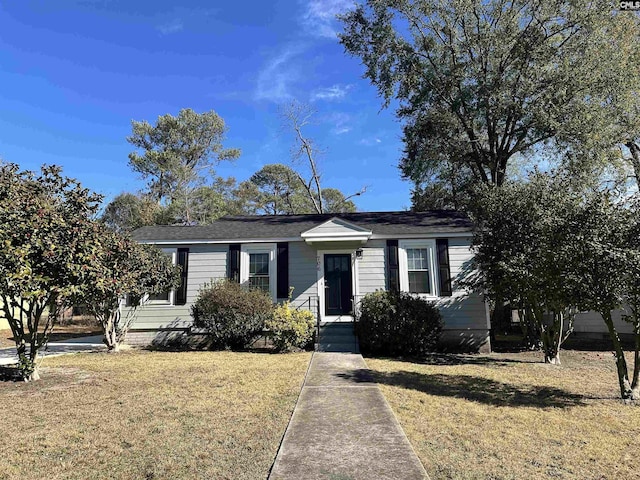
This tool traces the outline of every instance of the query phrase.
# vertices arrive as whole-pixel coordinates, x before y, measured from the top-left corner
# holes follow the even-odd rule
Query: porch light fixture
[[[360,248],[355,251],[356,257],[357,259],[361,259],[363,256],[363,249]]]

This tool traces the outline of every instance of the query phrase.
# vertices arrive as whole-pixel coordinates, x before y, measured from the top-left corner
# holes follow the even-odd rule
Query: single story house
[[[155,244],[173,257],[174,262],[184,267],[181,288],[154,297],[139,311],[128,335],[128,342],[147,345],[170,334],[187,335],[191,326],[190,306],[195,300],[202,285],[213,280],[226,278],[265,289],[275,301],[285,300],[293,286],[292,304],[312,310],[323,322],[352,321],[360,300],[366,293],[397,288],[436,302],[444,318],[443,343],[452,347],[478,351],[490,351],[488,308],[482,295],[464,289],[459,282],[471,272],[471,241],[472,223],[463,213],[449,211],[410,212],[409,211],[268,216],[234,216],[224,217],[207,226],[147,226],[134,231],[133,236],[138,242]]]

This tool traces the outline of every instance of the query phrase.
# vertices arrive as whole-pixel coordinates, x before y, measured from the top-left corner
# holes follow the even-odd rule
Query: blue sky
[[[363,69],[358,59],[347,57],[335,37],[339,27],[333,16],[348,9],[352,2],[341,0],[282,0],[253,2],[61,0],[46,2],[8,0],[0,6],[0,158],[31,170],[46,162],[63,166],[66,174],[110,198],[124,191],[137,191],[144,185],[127,166],[131,146],[124,140],[131,130],[131,120],[154,121],[160,115],[190,108],[200,112],[213,109],[225,120],[229,129],[225,145],[242,149],[242,156],[232,164],[219,164],[217,174],[244,180],[265,164],[290,162],[291,139],[281,125],[279,106],[294,99],[312,104],[317,112],[307,132],[325,151],[319,159],[325,187],[336,187],[348,194],[367,186],[369,192],[355,200],[360,211],[397,210],[408,208],[410,184],[400,179],[397,164],[402,148],[400,127],[391,110],[384,110],[374,88],[362,77]]]

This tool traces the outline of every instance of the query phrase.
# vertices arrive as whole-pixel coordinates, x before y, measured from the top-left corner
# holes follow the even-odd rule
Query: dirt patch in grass
[[[619,400],[614,356],[609,352],[563,351],[563,367],[540,364],[540,353],[494,354],[483,356],[459,355],[437,355],[422,363],[369,358],[367,362],[415,449],[432,479],[521,479],[530,478],[591,479],[638,478],[638,452],[640,448],[640,405],[628,405]]]
[[[0,383],[0,402],[3,406],[3,435],[12,441],[0,443],[0,477],[4,479],[33,478],[62,479],[192,479],[200,478],[231,479],[255,479],[266,478],[298,396],[311,353],[280,355],[222,352],[166,352],[128,351],[117,354],[96,353],[71,355],[44,359],[42,380],[28,384],[8,382]]]
[[[80,323],[78,324],[55,325],[49,340],[49,342],[66,340],[72,338],[96,335],[101,335],[102,331],[100,325],[89,323]],[[6,348],[15,347],[15,344],[12,333],[10,329],[3,330],[0,330],[0,348]]]

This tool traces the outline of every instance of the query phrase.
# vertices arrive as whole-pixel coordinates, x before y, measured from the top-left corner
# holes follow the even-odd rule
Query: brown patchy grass
[[[561,354],[564,364],[560,367],[540,363],[540,354],[535,352],[478,356],[449,355],[435,356],[422,363],[369,358],[367,362],[408,437],[433,480],[448,479],[598,479],[638,478],[638,453],[640,449],[640,405],[625,404],[619,400],[614,358],[610,352],[565,351]]]
[[[97,335],[102,334],[102,330],[99,325],[91,323],[83,323],[79,324],[56,325],[48,341],[61,341],[79,337]],[[15,347],[15,344],[12,333],[10,329],[3,330],[0,330],[0,348],[4,348]]]
[[[69,355],[44,359],[42,380],[29,384],[6,382],[0,384],[0,403],[3,409],[2,432],[6,441],[0,443],[0,478],[95,479],[253,479],[266,478],[298,396],[310,357],[309,353],[282,355],[222,352],[166,352],[129,351],[116,354],[97,353]]]

